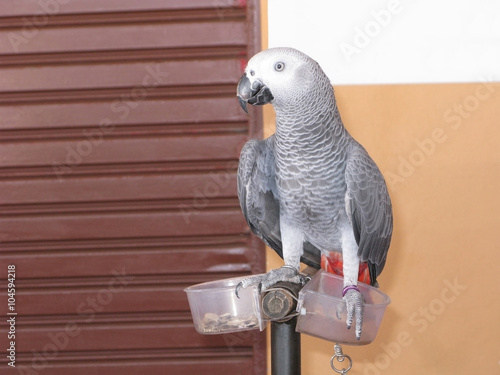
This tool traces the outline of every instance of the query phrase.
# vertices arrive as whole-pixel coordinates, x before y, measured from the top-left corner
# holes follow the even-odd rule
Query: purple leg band
[[[346,293],[350,290],[355,290],[359,292],[360,292],[356,285],[349,285],[345,287],[344,288],[342,294],[343,298],[344,297]]]

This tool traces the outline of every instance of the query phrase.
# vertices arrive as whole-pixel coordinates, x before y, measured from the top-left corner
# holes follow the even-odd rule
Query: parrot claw
[[[239,291],[243,288],[253,285],[259,285],[259,292],[264,291],[270,288],[274,285],[279,282],[290,282],[299,284],[303,285],[307,282],[307,277],[299,273],[298,270],[291,266],[287,266],[285,265],[280,268],[272,270],[262,275],[255,275],[244,279],[238,283],[235,289],[235,294],[239,299]]]
[[[259,290],[260,288],[260,284],[262,280],[263,276],[261,275],[255,275],[244,279],[236,285],[235,292],[237,298],[240,298],[239,294],[240,290],[248,287],[249,286],[259,284]]]
[[[240,298],[239,296],[239,292],[243,286],[242,282],[239,282],[236,287],[235,290],[235,294],[238,299]]]
[[[346,317],[347,328],[350,329],[355,318],[356,321],[355,326],[355,331],[356,339],[359,340],[361,336],[364,310],[364,299],[362,295],[358,290],[354,289],[350,289],[345,293],[344,299],[346,303],[347,311],[347,319]]]

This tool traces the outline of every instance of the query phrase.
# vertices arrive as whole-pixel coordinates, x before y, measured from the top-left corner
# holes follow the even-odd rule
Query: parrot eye
[[[282,62],[277,62],[274,67],[276,71],[280,71],[284,70],[285,66],[286,65]]]

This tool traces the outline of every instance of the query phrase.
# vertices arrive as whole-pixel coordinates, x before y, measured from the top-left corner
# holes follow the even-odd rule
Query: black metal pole
[[[292,315],[295,310],[298,293],[302,285],[285,282],[286,283],[278,283],[265,294],[262,301],[262,306],[264,314],[271,320],[271,363],[272,375],[301,375],[301,342],[300,333],[296,332],[297,317]]]
[[[300,333],[295,331],[297,318],[295,317],[285,322],[271,322],[271,361],[272,375],[301,375],[301,342]]]

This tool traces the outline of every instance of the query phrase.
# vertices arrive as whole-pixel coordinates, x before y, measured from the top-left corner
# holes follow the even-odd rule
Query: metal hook
[[[330,361],[331,368],[337,373],[342,374],[346,374],[352,367],[352,360],[350,356],[348,355],[343,354],[342,348],[339,344],[335,344],[334,349],[335,353],[332,357]],[[338,362],[342,362],[347,358],[349,362],[349,366],[346,368],[338,369],[336,368],[334,363],[336,358]]]

